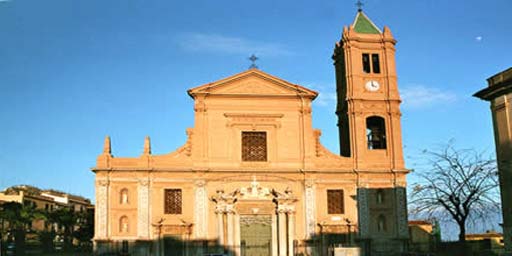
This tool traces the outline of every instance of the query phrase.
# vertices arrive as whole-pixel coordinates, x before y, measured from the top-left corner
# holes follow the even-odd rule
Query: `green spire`
[[[353,25],[354,31],[358,33],[369,34],[380,34],[382,33],[378,27],[361,11],[358,11],[358,12],[354,21]]]

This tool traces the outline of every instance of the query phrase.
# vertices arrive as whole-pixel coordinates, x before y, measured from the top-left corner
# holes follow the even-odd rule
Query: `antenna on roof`
[[[362,12],[362,6],[364,6],[364,4],[359,0],[358,0],[355,5],[358,7],[358,12]]]

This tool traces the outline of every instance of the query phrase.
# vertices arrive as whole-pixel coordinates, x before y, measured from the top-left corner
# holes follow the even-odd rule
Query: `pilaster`
[[[95,234],[96,234],[95,239],[104,239],[108,237],[108,209],[109,197],[108,193],[109,187],[109,180],[98,180],[96,185],[97,191],[97,204],[95,214],[96,223]]]
[[[150,230],[149,217],[150,204],[149,195],[149,179],[140,179],[138,185],[138,191],[137,224],[137,233],[139,238],[149,238],[149,228]]]
[[[315,235],[316,219],[316,211],[315,207],[316,203],[315,191],[316,187],[314,182],[315,181],[310,179],[305,181],[305,200],[306,226],[306,238],[310,238]]]
[[[358,218],[359,236],[363,239],[370,238],[369,222],[370,222],[369,214],[368,197],[368,188],[362,187],[361,187],[357,189],[357,198],[358,214]]]
[[[207,234],[207,195],[206,188],[205,184],[206,184],[204,180],[197,180],[195,183],[195,202],[194,206],[195,208],[194,213],[195,229],[194,227],[195,233],[195,238],[206,238]]]
[[[405,187],[395,187],[396,208],[397,220],[397,232],[398,237],[402,239],[407,239],[409,234],[408,233],[407,209],[406,202],[406,191]]]

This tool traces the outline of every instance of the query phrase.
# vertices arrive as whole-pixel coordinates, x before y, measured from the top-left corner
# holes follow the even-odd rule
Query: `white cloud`
[[[449,102],[453,102],[457,100],[457,96],[452,92],[443,90],[433,87],[428,87],[421,85],[412,85],[408,86],[405,86],[400,89],[401,97],[403,101],[403,106],[407,108],[419,108],[432,106]]]
[[[432,87],[428,87],[421,85],[413,84],[399,88],[401,97],[403,102],[402,106],[406,108],[422,108],[444,104],[456,101],[457,97],[455,93],[437,88]],[[335,108],[337,100],[336,89],[334,84],[331,85],[319,83],[306,83],[298,83],[319,93],[313,104],[319,107],[326,108]]]
[[[212,52],[234,54],[252,54],[270,56],[275,56],[289,55],[294,54],[284,46],[277,43],[273,43],[254,41],[239,37],[233,37],[216,34],[188,33],[178,37],[179,44],[183,49],[191,51]]]
[[[299,83],[302,85],[310,89],[317,91],[319,94],[313,103],[314,104],[321,107],[328,107],[333,108],[335,107],[337,98],[335,86],[334,84],[328,86],[317,84],[319,83]]]

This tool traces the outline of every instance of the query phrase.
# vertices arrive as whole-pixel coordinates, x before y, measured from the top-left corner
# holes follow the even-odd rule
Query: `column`
[[[239,256],[241,252],[240,249],[240,215],[238,214],[234,214],[234,224],[235,228],[234,237],[234,246],[235,244],[234,252],[235,250],[235,255]]]
[[[108,230],[107,223],[108,225],[108,192],[109,180],[99,180],[96,185],[97,191],[97,203],[95,213],[95,221],[96,225],[95,232],[95,239],[102,239],[107,238]]]
[[[287,245],[286,234],[287,230],[286,225],[286,214],[284,210],[285,209],[279,209],[278,212],[279,218],[278,216],[279,230],[278,229],[279,237],[279,242],[278,240],[279,246],[279,256],[287,256]]]
[[[140,179],[138,186],[138,195],[137,218],[137,234],[139,238],[149,238],[149,212],[150,208],[149,197],[149,181],[146,179]]]
[[[232,209],[228,209],[227,212],[227,245],[229,250],[232,250],[232,246],[234,245],[234,219],[233,214],[234,216]]]
[[[224,224],[223,215],[224,217],[223,211],[218,205],[216,210],[217,220],[218,237],[219,245],[223,246],[224,244]]]
[[[294,249],[294,245],[293,243],[295,235],[294,234],[295,232],[294,227],[294,213],[293,209],[289,209],[287,213],[288,217],[288,224],[287,222],[288,230],[288,255],[293,256]]]
[[[277,218],[277,214],[273,214],[272,217],[272,256],[278,256],[278,235]]]

